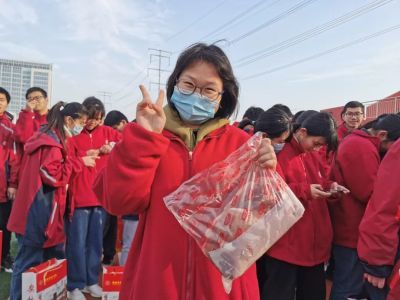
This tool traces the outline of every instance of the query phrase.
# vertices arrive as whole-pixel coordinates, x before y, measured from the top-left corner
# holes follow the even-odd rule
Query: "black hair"
[[[294,115],[293,114],[289,107],[283,104],[276,104],[272,106],[272,108],[276,108],[280,109],[286,113],[290,118],[293,118]]]
[[[244,119],[241,121],[240,122],[237,127],[238,127],[238,128],[243,130],[246,126],[250,125],[254,126],[255,122],[249,119]]]
[[[295,123],[297,119],[304,111],[305,110],[301,110],[301,111],[296,112],[293,117],[292,120],[293,123]]]
[[[11,113],[7,111],[5,112],[9,119],[12,121],[14,120],[14,115]]]
[[[29,94],[30,94],[34,92],[40,92],[44,98],[47,98],[47,92],[43,89],[39,87],[33,87],[29,88],[26,92],[25,98],[28,99]]]
[[[293,132],[295,132],[301,128],[306,128],[308,136],[321,137],[325,138],[327,144],[327,148],[328,152],[336,151],[338,144],[338,140],[336,128],[336,124],[333,118],[329,113],[313,111],[305,111],[299,115],[293,127]]]
[[[351,101],[347,103],[346,103],[341,113],[342,118],[343,116],[347,111],[348,108],[361,108],[363,113],[364,113],[364,109],[365,109],[364,105],[360,102],[356,101]]]
[[[388,115],[381,117],[378,118],[376,122],[372,125],[372,129],[376,131],[379,130],[383,130],[387,131],[387,139],[391,141],[396,141],[400,136],[400,116],[396,114],[388,114]]]
[[[175,106],[171,103],[170,99],[174,91],[174,87],[182,72],[196,62],[202,61],[213,65],[221,78],[223,85],[223,92],[219,108],[215,115],[216,118],[228,118],[237,111],[239,90],[239,85],[233,73],[232,67],[228,58],[221,48],[213,44],[209,45],[202,43],[196,43],[184,50],[179,56],[174,70],[167,81],[167,99],[170,106],[175,110],[176,110]]]
[[[66,137],[64,129],[64,117],[70,116],[74,119],[78,119],[82,116],[87,114],[85,107],[81,104],[76,102],[68,103],[68,104],[64,102],[60,101],[53,106],[50,110],[46,118],[48,124],[44,127],[43,132],[55,131],[59,138],[64,148],[66,148],[65,141]]]
[[[372,120],[368,122],[363,125],[362,124],[362,129],[371,129],[376,122],[380,119],[387,116],[389,114],[382,114],[377,117],[377,118]]]
[[[0,94],[4,94],[6,98],[8,105],[10,102],[11,98],[9,92],[5,89],[1,87],[0,88]]]
[[[116,110],[111,110],[113,111],[108,112],[104,121],[104,125],[111,127],[112,127],[121,123],[120,122],[124,120],[127,122],[129,122],[127,117],[121,112]]]
[[[268,138],[276,138],[281,136],[284,132],[289,131],[291,134],[292,127],[291,118],[284,111],[274,106],[261,114],[255,124],[255,133],[260,131],[266,133]]]
[[[95,119],[100,112],[101,117],[103,118],[105,115],[105,109],[104,105],[101,100],[93,96],[92,96],[85,99],[82,104],[86,109],[88,113],[88,118],[90,119]]]
[[[249,107],[245,112],[243,116],[243,119],[248,119],[255,122],[264,111],[262,108],[258,107],[251,106],[253,107]]]

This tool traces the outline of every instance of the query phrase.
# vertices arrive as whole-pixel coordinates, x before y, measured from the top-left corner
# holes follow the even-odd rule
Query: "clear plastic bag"
[[[300,202],[277,172],[260,167],[256,159],[263,135],[259,133],[253,136],[250,140],[224,160],[199,173],[184,183],[174,192],[164,198],[165,204],[188,234],[193,237],[203,252],[207,255],[222,274],[225,291],[230,293],[232,280],[240,276],[301,218],[304,212],[304,208]]]

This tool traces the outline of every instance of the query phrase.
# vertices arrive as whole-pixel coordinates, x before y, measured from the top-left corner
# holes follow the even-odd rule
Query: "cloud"
[[[2,58],[7,58],[23,60],[38,62],[44,62],[48,63],[49,60],[46,55],[42,52],[34,48],[34,46],[26,44],[23,45],[11,42],[0,41],[0,48],[2,51]]]
[[[13,24],[20,23],[36,24],[38,20],[38,16],[34,8],[30,5],[30,1],[24,0],[16,1],[4,0],[0,0],[0,22],[5,21]]]
[[[59,7],[62,13],[66,18],[67,39],[74,41],[83,41],[88,42],[92,41],[101,42],[104,48],[136,58],[141,56],[135,51],[133,46],[139,42],[160,42],[167,28],[166,24],[168,12],[164,9],[162,4],[147,1],[112,0],[114,1],[101,0],[83,1],[79,0],[59,1]]]
[[[300,75],[297,79],[292,80],[291,82],[308,82],[347,77],[364,76],[369,76],[394,69],[400,67],[400,42],[386,47],[384,47],[368,60],[356,61],[351,62],[350,66],[328,70],[328,71],[317,73],[308,73]]]

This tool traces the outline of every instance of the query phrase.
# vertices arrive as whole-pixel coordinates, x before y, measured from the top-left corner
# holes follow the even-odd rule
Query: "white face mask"
[[[83,126],[79,125],[74,124],[76,125],[71,129],[70,130],[70,131],[73,136],[77,135],[81,133],[83,129]]]
[[[285,144],[286,143],[280,143],[276,144],[273,144],[273,146],[275,153],[278,153],[284,148]]]

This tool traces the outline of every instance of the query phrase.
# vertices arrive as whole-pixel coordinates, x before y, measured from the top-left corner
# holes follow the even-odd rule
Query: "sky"
[[[141,82],[150,88],[151,94],[156,97],[159,86],[149,83],[158,81],[158,73],[147,68],[158,68],[158,60],[149,49],[160,49],[165,51],[161,66],[163,70],[161,78],[163,87],[181,51],[195,42],[217,43],[228,55],[240,85],[240,108],[238,119],[249,106],[259,106],[265,109],[276,103],[286,104],[294,111],[309,109],[320,109],[343,105],[349,100],[368,101],[383,98],[400,90],[400,0],[228,0],[206,0],[200,1],[169,0],[0,0],[0,58],[30,61],[53,64],[53,81],[52,104],[59,100],[80,102],[92,94],[105,101],[107,110],[118,109],[133,119],[137,103],[142,99],[138,86]]]

